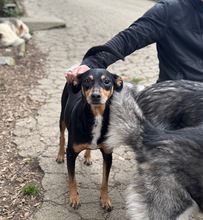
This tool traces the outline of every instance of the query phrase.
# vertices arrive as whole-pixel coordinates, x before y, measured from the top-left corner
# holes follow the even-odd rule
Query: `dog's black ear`
[[[123,86],[123,81],[121,77],[115,74],[112,74],[114,79],[114,87],[115,91],[120,92],[122,90]]]
[[[74,94],[78,93],[81,89],[81,80],[82,74],[81,74],[77,75],[77,76],[74,80],[73,78],[72,85],[72,90]]]

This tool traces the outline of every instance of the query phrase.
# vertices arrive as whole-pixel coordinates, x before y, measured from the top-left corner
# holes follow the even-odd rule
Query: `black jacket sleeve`
[[[136,50],[144,47],[152,43],[159,41],[164,35],[167,26],[168,16],[167,4],[164,0],[157,3],[150,9],[140,18],[133,23],[126,29],[122,31],[115,36],[105,44],[110,47],[117,51],[125,57],[132,53]],[[88,57],[81,62],[91,68],[106,68],[110,65],[118,60],[115,56],[105,52],[101,52],[93,56]]]

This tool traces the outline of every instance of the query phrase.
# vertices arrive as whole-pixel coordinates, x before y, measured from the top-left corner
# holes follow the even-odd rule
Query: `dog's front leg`
[[[64,162],[65,146],[65,130],[66,128],[65,123],[62,119],[62,118],[61,116],[59,124],[60,130],[60,138],[59,149],[58,154],[56,159],[57,163],[62,163]]]
[[[101,149],[101,150],[103,157],[103,175],[101,187],[101,195],[100,199],[102,208],[107,209],[105,210],[110,211],[114,208],[113,207],[109,198],[108,193],[108,180],[111,167],[112,163],[112,153],[105,153],[103,149]]]
[[[70,206],[74,208],[74,209],[78,209],[81,206],[79,196],[78,196],[76,180],[75,173],[75,162],[78,155],[78,153],[75,153],[72,147],[70,146],[69,145],[66,151],[67,157],[68,176],[69,194],[69,198]]]

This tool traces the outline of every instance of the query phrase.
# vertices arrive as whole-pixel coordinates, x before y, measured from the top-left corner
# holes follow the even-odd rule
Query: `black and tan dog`
[[[77,190],[75,171],[75,161],[78,155],[81,151],[86,150],[84,164],[91,165],[91,159],[90,150],[100,149],[103,156],[103,177],[101,187],[101,206],[108,211],[111,211],[112,205],[108,195],[108,179],[112,162],[112,152],[104,143],[106,133],[108,129],[110,104],[114,91],[119,92],[123,86],[122,78],[103,69],[90,69],[90,70],[80,75],[71,83],[65,85],[62,96],[62,107],[60,119],[60,147],[56,162],[60,163],[64,161],[65,146],[65,139],[64,134],[66,127],[68,130],[68,143],[66,153],[67,157],[68,177],[70,202],[70,206],[77,209],[80,205],[80,201]],[[90,55],[99,51],[109,50],[108,48],[103,47],[99,48],[94,48],[84,56]],[[111,53],[117,55],[117,54],[110,50]]]
[[[154,85],[140,92],[139,97],[136,101],[132,88],[124,87],[120,94],[114,94],[110,112],[110,122],[106,146],[116,147],[120,145],[129,145],[133,150],[135,154],[134,178],[128,190],[127,205],[129,214],[132,220],[189,220],[199,214],[199,211],[203,212],[203,140],[202,136],[203,130],[202,122],[203,100],[203,84],[199,83],[186,81],[180,81],[166,82]],[[156,109],[152,104],[158,104]],[[150,114],[152,118],[149,122]],[[141,109],[138,103],[143,107]],[[144,107],[146,112],[142,111]],[[146,114],[147,118],[143,115]]]

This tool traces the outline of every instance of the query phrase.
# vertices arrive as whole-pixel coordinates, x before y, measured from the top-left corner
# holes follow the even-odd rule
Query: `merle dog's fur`
[[[191,215],[195,215],[198,210],[203,211],[203,140],[202,136],[203,130],[201,123],[202,117],[203,92],[201,83],[197,83],[185,81],[179,81],[175,82],[166,82],[162,84],[157,84],[146,89],[140,92],[139,97],[134,95],[132,88],[124,87],[120,94],[115,94],[111,104],[110,123],[107,144],[109,146],[116,147],[122,144],[128,145],[134,150],[136,163],[134,180],[129,188],[129,195],[127,199],[128,212],[131,218],[138,220],[189,220]],[[178,120],[172,120],[173,118]]]
[[[134,95],[137,102],[146,118],[155,126],[167,129],[177,129],[187,127],[196,126],[202,124],[203,120],[203,100],[203,83],[199,82],[195,82],[186,80],[179,80],[177,81],[167,81],[158,83],[148,87],[138,94],[135,89]]]

